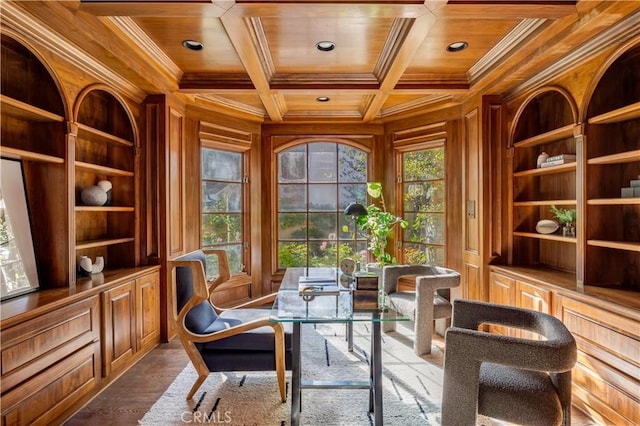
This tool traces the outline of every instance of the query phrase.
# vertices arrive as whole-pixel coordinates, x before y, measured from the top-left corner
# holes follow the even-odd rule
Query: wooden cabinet
[[[616,307],[603,307],[563,294],[557,297],[556,314],[570,330],[576,339],[578,350],[578,360],[573,372],[573,403],[586,413],[590,413],[600,424],[630,425],[640,424],[640,326],[640,311],[623,310]]]
[[[550,313],[561,319],[574,336],[578,347],[578,361],[573,371],[573,403],[600,424],[640,424],[640,298],[629,299],[629,291],[592,286],[585,286],[584,292],[576,292],[574,274],[562,273],[545,268],[506,266],[491,266],[491,279],[492,301]],[[518,337],[537,338],[529,332],[519,332]],[[508,330],[497,330],[508,335]]]
[[[136,293],[135,297],[136,307],[136,347],[138,352],[146,352],[154,347],[159,343],[160,331],[160,274],[156,272],[136,279],[135,288]]]
[[[126,368],[135,360],[158,344],[160,331],[159,312],[160,291],[159,286],[159,272],[154,272],[122,283],[102,293],[103,321],[103,375],[107,377]]]
[[[79,400],[96,390],[100,382],[100,352],[99,305],[97,295],[52,311],[2,330],[0,334],[1,346],[2,390],[2,424],[51,424]]]
[[[135,103],[122,97],[110,86],[94,83],[89,73],[63,61],[44,64],[41,58],[56,58],[51,52],[39,53],[35,50],[40,43],[22,44],[23,37],[3,26],[0,65],[0,155],[22,161],[40,287],[38,291],[3,301],[0,310],[0,336],[2,383],[1,410],[2,424],[58,424],[106,386],[109,382],[159,342],[159,266],[141,266],[149,261],[141,259],[139,198],[145,177],[140,172]],[[81,196],[82,190],[103,180],[112,183],[111,202],[101,206],[84,205]],[[86,277],[76,276],[79,256],[104,257],[105,267],[102,273]]]
[[[135,330],[135,280],[124,283],[102,293],[103,327],[103,376],[109,376],[115,371],[120,371],[132,362],[136,348]]]
[[[514,306],[546,313],[551,313],[551,292],[543,288],[531,284],[525,281],[494,271],[490,271],[489,294],[490,302],[510,306]],[[494,326],[490,326],[490,330],[500,334],[526,338],[539,338],[536,334],[521,330],[509,329],[505,327]]]
[[[636,46],[618,57],[607,69],[599,80],[591,98],[587,111],[585,143],[586,234],[585,285],[611,285],[640,290],[640,229],[638,225],[640,218],[640,186],[630,190],[629,196],[622,197],[622,188],[632,188],[632,184],[640,184],[640,84],[637,71],[640,67],[640,46]]]

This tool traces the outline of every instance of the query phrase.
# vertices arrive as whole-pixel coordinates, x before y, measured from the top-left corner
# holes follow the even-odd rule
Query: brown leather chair
[[[275,293],[228,309],[221,309],[212,304],[209,294],[230,278],[229,267],[225,250],[198,250],[168,262],[169,286],[169,296],[172,324],[198,374],[198,378],[187,395],[190,400],[211,372],[238,371],[276,371],[282,401],[286,402],[285,371],[291,364],[291,332],[286,332],[282,323],[269,322],[270,309],[255,308],[273,303]],[[214,254],[218,256],[219,277],[210,283],[206,278],[206,254]]]

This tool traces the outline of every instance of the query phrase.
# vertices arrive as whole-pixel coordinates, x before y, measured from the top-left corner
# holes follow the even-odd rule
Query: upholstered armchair
[[[190,400],[211,372],[238,371],[268,371],[275,370],[279,387],[281,400],[286,402],[285,370],[291,363],[291,332],[285,332],[284,324],[269,322],[269,310],[260,308],[273,302],[275,294],[256,299],[229,309],[222,309],[215,306],[210,299],[211,292],[231,277],[225,250],[198,250],[168,262],[170,314],[173,326],[198,374],[198,378],[187,395]],[[218,257],[219,277],[211,282],[206,280],[206,255],[212,253]]]
[[[577,353],[576,344],[572,335],[560,320],[548,314],[509,306],[463,300],[455,300],[453,307],[452,323],[445,336],[445,349],[442,412],[442,426],[475,425],[477,414],[518,424],[547,426],[571,424],[571,370],[576,361]],[[479,331],[481,324],[493,324],[532,331],[545,338],[540,340],[526,339]]]
[[[400,314],[409,317],[414,323],[414,352],[419,356],[431,353],[432,339],[434,328],[434,321],[438,322],[437,329],[443,336],[448,324],[448,320],[451,316],[450,289],[460,285],[460,274],[453,270],[437,266],[417,265],[393,265],[384,267],[382,271],[382,278],[384,289]],[[404,276],[415,276],[416,291],[398,291],[398,280]],[[382,329],[386,332],[395,330],[395,321],[384,321]],[[390,312],[385,315],[395,315],[395,312]]]

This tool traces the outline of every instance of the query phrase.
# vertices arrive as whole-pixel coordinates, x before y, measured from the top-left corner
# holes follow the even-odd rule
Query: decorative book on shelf
[[[577,161],[576,160],[576,154],[560,154],[562,155],[551,156],[546,159],[541,165],[542,168],[547,167],[555,166],[573,162]]]

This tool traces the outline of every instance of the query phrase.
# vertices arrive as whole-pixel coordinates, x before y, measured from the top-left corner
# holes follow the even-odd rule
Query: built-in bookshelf
[[[563,236],[560,227],[555,233],[545,234],[536,231],[536,226],[540,220],[554,220],[551,205],[568,209],[575,209],[577,204],[576,178],[577,162],[573,161],[562,164],[544,167],[539,164],[541,154],[550,157],[566,154],[576,155],[576,143],[574,135],[577,119],[574,103],[569,94],[558,88],[552,87],[539,90],[530,96],[521,109],[517,116],[512,137],[513,156],[512,191],[514,197],[511,201],[512,211],[512,261],[513,265],[534,266],[541,266],[564,272],[576,274],[576,251],[577,237]]]

